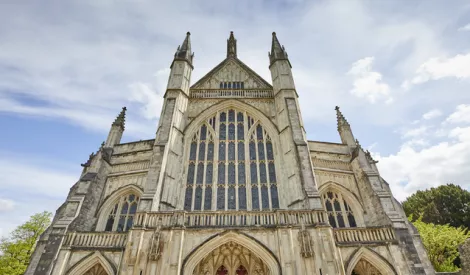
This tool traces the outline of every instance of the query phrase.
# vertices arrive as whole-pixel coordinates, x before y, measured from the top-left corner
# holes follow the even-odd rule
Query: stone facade
[[[51,227],[42,235],[27,271],[26,275],[81,275],[85,274],[116,275],[177,275],[252,274],[265,275],[316,274],[323,275],[380,274],[384,275],[435,274],[415,228],[408,222],[401,206],[394,198],[386,181],[382,178],[370,153],[364,150],[354,137],[350,125],[337,107],[336,112],[341,143],[307,141],[288,55],[274,33],[269,57],[272,86],[237,58],[237,42],[232,33],[227,41],[227,57],[203,78],[190,87],[193,64],[189,32],[175,54],[155,139],[121,144],[120,140],[124,131],[125,107],[115,120],[105,143],[83,166],[83,171],[78,181],[72,187],[66,201],[57,211]]]

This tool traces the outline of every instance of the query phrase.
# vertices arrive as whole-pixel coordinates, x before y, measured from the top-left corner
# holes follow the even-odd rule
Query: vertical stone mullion
[[[239,162],[238,157],[238,139],[239,141],[238,134],[238,112],[234,109],[235,115],[234,113],[235,119],[234,117],[235,122],[234,126],[235,130],[235,139],[234,143],[235,149],[235,209],[239,211],[239,197],[238,193],[239,183],[239,177],[238,166]]]
[[[252,202],[251,183],[251,172],[250,168],[249,151],[249,141],[248,116],[246,112],[243,112],[244,118],[244,136],[245,162],[245,183],[247,210],[253,210],[252,207]]]
[[[115,218],[114,223],[112,229],[112,231],[117,231],[117,227],[119,222],[120,217],[120,213],[122,209],[122,205],[121,201],[122,197],[120,197],[117,203],[118,205],[118,206],[115,213]]]
[[[225,195],[224,200],[225,198],[225,204],[224,209],[225,211],[228,210],[228,150],[229,144],[228,140],[229,124],[229,109],[227,109],[226,112],[226,117],[225,126],[226,124],[225,131],[225,157],[224,161],[225,169],[225,186],[224,191],[225,189]]]
[[[268,193],[268,198],[269,208],[273,210],[272,203],[271,190],[269,174],[269,167],[268,162],[269,162],[267,154],[267,145],[266,147],[267,139],[267,133],[263,128],[263,143],[264,149],[265,161],[264,166],[265,164],[266,177]]]
[[[262,210],[263,210],[262,203],[262,195],[260,179],[260,171],[259,167],[260,163],[259,156],[258,142],[257,138],[256,127],[260,124],[257,122],[254,128],[253,134],[254,138],[255,150],[256,161],[257,177],[258,197],[259,205],[259,209]]]
[[[213,210],[217,210],[217,199],[218,177],[218,172],[219,158],[220,132],[219,134],[220,128],[220,112],[217,112],[215,118],[215,132],[216,136],[214,138],[214,147],[213,168],[212,189],[213,190],[212,194],[211,209]]]
[[[203,169],[202,189],[201,206],[201,210],[204,210],[205,205],[205,195],[206,185],[206,181],[207,163],[208,165],[207,157],[209,144],[209,140],[208,138],[210,135],[210,130],[209,126],[207,126],[205,144],[204,160]]]
[[[199,127],[199,129],[196,133],[197,138],[196,143],[196,148],[195,163],[194,174],[193,178],[192,187],[191,206],[191,210],[194,210],[195,200],[195,196],[197,176],[198,167],[199,157],[200,141],[200,137],[201,127]]]
[[[337,194],[338,194],[339,201],[342,214],[345,226],[346,227],[350,227],[347,213],[347,209],[345,209],[344,204],[344,199],[341,193],[338,192]]]

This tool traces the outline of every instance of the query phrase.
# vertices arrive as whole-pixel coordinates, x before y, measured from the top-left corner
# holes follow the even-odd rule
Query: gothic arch
[[[68,272],[65,274],[70,275],[82,275],[84,274],[96,265],[100,265],[105,272],[109,275],[115,275],[115,269],[113,265],[99,252],[95,251],[97,252],[91,254],[87,256],[81,260],[76,264],[70,268]]]
[[[228,233],[218,234],[213,236],[197,247],[187,255],[183,262],[182,271],[182,275],[193,275],[193,272],[200,262],[208,255],[217,248],[223,245],[231,242],[239,244],[249,250],[260,259],[263,261],[269,270],[269,275],[281,275],[282,273],[280,263],[273,253],[265,246],[255,239],[244,234],[233,232],[226,232]]]
[[[199,126],[212,115],[219,111],[232,107],[237,109],[246,111],[251,114],[254,118],[258,119],[268,132],[270,136],[275,137],[279,135],[279,131],[276,125],[263,113],[258,109],[248,104],[235,99],[228,99],[214,105],[202,112],[189,123],[183,132],[184,132],[186,138],[191,138],[192,135],[197,131]]]
[[[120,198],[129,194],[133,193],[141,197],[143,192],[141,188],[133,184],[131,184],[120,188],[116,190],[108,196],[102,204],[98,211],[97,216],[98,216],[98,220],[96,228],[97,231],[104,231],[109,213],[112,209],[112,208]]]
[[[276,126],[269,118],[256,108],[238,100],[229,99],[214,105],[204,111],[191,121],[184,131],[184,150],[183,157],[185,164],[181,178],[186,187],[181,189],[179,197],[184,197],[179,206],[186,210],[257,210],[284,208],[283,201],[279,199],[279,183],[284,181],[283,164],[278,156],[280,151],[279,132]],[[235,112],[236,119],[230,120],[230,112]],[[252,143],[257,144],[255,149],[251,150]],[[221,148],[229,151],[219,154]],[[219,192],[224,193],[223,187],[226,194],[218,197]],[[235,124],[232,133],[229,129]],[[245,136],[239,139],[240,132]],[[266,149],[258,150],[260,145]],[[206,170],[200,174],[201,168]],[[214,180],[208,180],[207,175]],[[241,126],[241,132],[239,128],[240,124],[246,126]],[[222,179],[224,172],[226,179]],[[251,172],[258,169],[255,174]],[[232,139],[229,133],[233,134]]]
[[[355,253],[350,257],[347,263],[346,275],[351,275],[355,268],[358,263],[362,260],[367,262],[380,272],[383,275],[398,275],[393,267],[384,257],[380,255],[376,252],[370,249],[365,247],[360,247],[362,248],[357,249]]]
[[[337,183],[332,181],[328,181],[319,188],[319,193],[322,197],[326,192],[331,191],[341,194],[347,202],[352,209],[356,219],[357,227],[364,227],[365,225],[363,213],[364,213],[363,207],[361,203],[357,197],[353,192],[348,189]]]

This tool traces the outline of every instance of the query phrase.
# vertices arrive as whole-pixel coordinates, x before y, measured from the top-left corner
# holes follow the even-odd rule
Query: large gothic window
[[[323,196],[324,201],[327,212],[330,225],[334,228],[340,227],[357,227],[356,222],[353,211],[349,205],[340,193],[336,193],[331,191],[327,191]]]
[[[139,201],[139,197],[132,193],[124,196],[119,199],[119,200],[114,206],[109,214],[106,225],[105,231],[116,231],[120,232],[129,230],[132,227],[135,213],[136,213],[138,201]]]
[[[276,174],[274,160],[274,147],[270,137],[260,123],[246,112],[229,109],[218,113],[204,122],[192,138],[189,147],[189,155],[187,165],[187,173],[184,210],[242,210],[246,209],[265,210],[279,208],[279,204]]]

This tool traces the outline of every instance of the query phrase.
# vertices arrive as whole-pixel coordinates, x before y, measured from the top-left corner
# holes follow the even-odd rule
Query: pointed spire
[[[187,32],[185,39],[183,42],[183,44],[177,48],[175,55],[175,60],[184,60],[188,61],[191,66],[192,64],[192,63],[194,55],[191,51],[190,32]]]
[[[237,41],[234,37],[233,31],[231,31],[230,34],[229,38],[227,41],[227,58],[230,57],[237,57]]]
[[[124,131],[125,125],[125,115],[127,108],[125,107],[123,107],[121,112],[120,113],[116,118],[112,125],[113,126],[120,126]]]
[[[343,126],[351,127],[350,126],[348,122],[343,115],[340,110],[339,106],[336,106],[335,109],[336,110],[337,122],[338,130]]]
[[[280,60],[286,60],[290,63],[288,59],[288,55],[285,49],[283,45],[282,47],[277,37],[275,32],[273,32],[272,35],[272,42],[271,51],[269,54],[270,61],[270,65],[272,65],[275,61]]]

